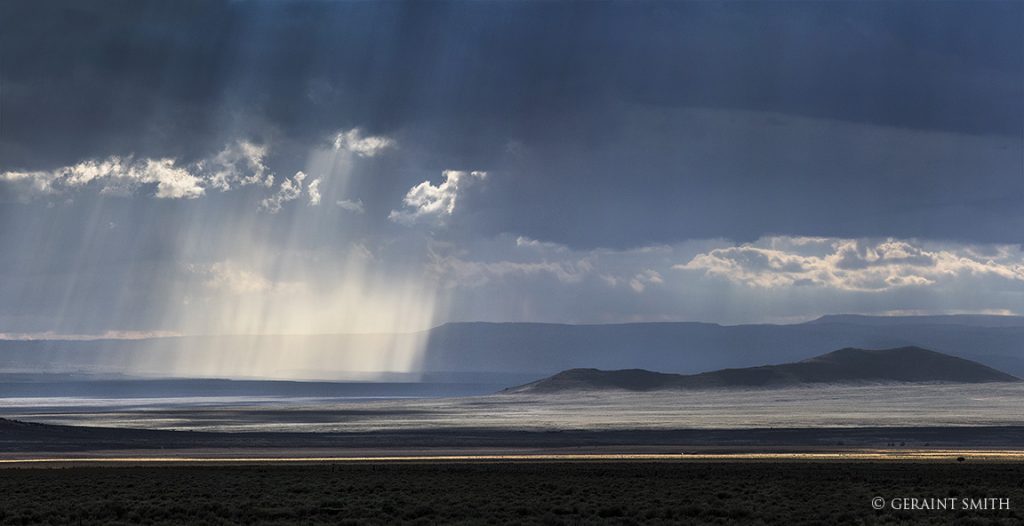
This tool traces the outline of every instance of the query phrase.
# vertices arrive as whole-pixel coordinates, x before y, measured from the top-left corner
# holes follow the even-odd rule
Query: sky
[[[411,332],[450,321],[530,321],[580,323],[689,320],[723,323],[788,323],[828,314],[1024,313],[1024,2],[301,2],[3,1],[0,15],[0,336]]]

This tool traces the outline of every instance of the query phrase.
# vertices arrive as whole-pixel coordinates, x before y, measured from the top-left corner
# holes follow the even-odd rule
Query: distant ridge
[[[945,315],[882,316],[857,315],[852,314],[834,314],[823,316],[805,323],[810,325],[817,324],[846,324],[879,327],[890,327],[902,325],[955,325],[975,327],[1024,327],[1024,316],[1006,315],[961,314]]]
[[[251,378],[255,376],[266,379],[408,381],[420,372],[438,381],[480,382],[493,377],[501,385],[514,385],[569,369],[587,367],[609,370],[633,368],[690,374],[721,369],[796,362],[821,354],[822,350],[846,348],[879,349],[915,346],[975,361],[1024,378],[1024,316],[969,315],[876,317],[856,315],[833,315],[802,323],[785,325],[765,324],[727,325],[693,322],[674,322],[580,325],[541,323],[448,323],[420,333],[400,334],[270,335],[232,336],[187,336],[132,340],[0,340],[0,373],[65,374],[101,376]],[[362,357],[382,355],[389,349],[421,349],[416,371],[400,370],[382,377],[353,377],[351,371],[362,368]],[[310,358],[300,366],[284,360],[285,369],[252,372],[251,364],[277,363],[284,352]]]
[[[1016,382],[1018,378],[972,361],[916,347],[902,347],[893,349],[877,350],[846,348],[794,363],[734,369],[726,369],[691,375],[661,373],[640,369],[605,371],[594,369],[570,369],[539,381],[508,389],[503,393],[552,393],[570,391],[619,390],[642,391],[688,389],[781,387],[808,384],[840,384],[886,382],[919,383],[936,382],[959,383]]]

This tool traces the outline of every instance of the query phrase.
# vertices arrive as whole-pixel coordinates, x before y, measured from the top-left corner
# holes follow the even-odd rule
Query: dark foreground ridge
[[[923,383],[936,382],[961,383],[1010,382],[1020,381],[1016,377],[972,361],[916,347],[903,347],[894,349],[876,350],[846,348],[794,363],[735,369],[727,369],[691,375],[662,373],[639,369],[604,371],[596,369],[571,369],[541,380],[502,391],[506,393],[552,393],[576,391],[613,390],[645,391],[683,389],[778,387],[828,383],[839,384],[881,382]]]

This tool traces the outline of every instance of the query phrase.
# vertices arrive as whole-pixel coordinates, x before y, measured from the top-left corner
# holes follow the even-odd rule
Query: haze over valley
[[[659,323],[599,325],[571,325],[524,323],[451,323],[423,332],[401,334],[169,337],[122,340],[0,340],[0,373],[49,374],[75,374],[85,377],[119,375],[133,377],[380,381],[419,381],[511,385],[518,379],[538,378],[571,368],[624,369],[640,368],[663,372],[691,374],[726,368],[749,367],[798,361],[844,347],[875,349],[916,346],[979,362],[1017,376],[1024,376],[1024,354],[1019,343],[1024,340],[1024,318],[1011,316],[950,316],[898,317],[826,316],[809,322],[785,325],[758,324],[729,326],[703,323]],[[375,362],[362,359],[367,353],[385,357],[390,349],[416,349],[417,357],[400,368],[382,358]]]

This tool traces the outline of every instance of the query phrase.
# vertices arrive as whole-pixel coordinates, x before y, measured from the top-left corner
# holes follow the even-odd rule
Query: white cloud
[[[365,209],[362,200],[350,200],[344,199],[336,201],[336,205],[344,210],[355,213],[360,214],[364,213]]]
[[[259,184],[270,188],[274,177],[268,173],[263,161],[267,148],[245,141],[239,141],[229,145],[212,158],[200,160],[188,165],[180,165],[174,158],[148,158],[136,159],[132,156],[110,156],[104,159],[92,159],[48,171],[11,171],[0,173],[0,181],[20,186],[25,196],[58,194],[90,187],[95,188],[103,195],[129,196],[148,186],[155,186],[153,197],[164,199],[193,199],[204,195],[207,188],[214,188],[224,191],[240,186]]]
[[[878,242],[840,239],[770,238],[766,242],[714,249],[697,255],[685,264],[675,265],[674,269],[703,271],[707,275],[758,288],[773,288],[795,286],[816,286],[848,291],[883,291],[902,287],[925,286],[966,276],[989,276],[1024,282],[1024,264],[1009,256],[1010,250],[1004,247],[987,257],[980,256],[965,248],[943,248],[929,249],[908,241],[890,239]]]
[[[55,172],[31,171],[30,172],[14,171],[0,173],[0,181],[25,186],[25,191],[40,194],[49,194],[56,193],[56,189],[53,188],[54,181],[60,176]]]
[[[206,176],[209,186],[223,192],[239,186],[258,185],[269,187],[273,184],[273,177],[269,173],[264,160],[267,154],[268,148],[264,145],[258,145],[247,141],[241,140],[227,146],[210,160],[201,161],[197,164],[199,171],[208,172]]]
[[[558,252],[563,252],[567,250],[567,246],[557,243],[537,240],[523,236],[518,236],[516,239],[516,246],[521,247],[539,250],[548,250]]]
[[[347,151],[361,157],[373,157],[379,154],[383,151],[394,146],[395,143],[393,139],[382,136],[364,136],[359,128],[354,128],[350,130],[338,132],[334,137],[334,149],[341,151]]]
[[[26,333],[8,333],[0,332],[0,340],[16,340],[20,341],[43,340],[80,340],[84,341],[97,340],[135,340],[183,336],[180,332],[170,331],[107,330],[103,332],[95,334],[67,333],[60,333],[53,331]]]
[[[319,188],[320,182],[320,178],[312,181],[309,185],[307,189],[309,200],[309,206],[318,206],[321,201],[321,194]]]
[[[200,179],[182,168],[176,167],[173,159],[163,159],[157,160],[147,159],[144,171],[139,179],[142,183],[157,182],[157,189],[155,194],[156,198],[169,198],[174,199],[185,198],[192,199],[203,195],[204,191]]]
[[[466,260],[455,256],[435,257],[430,268],[434,274],[446,282],[448,286],[471,287],[483,285],[492,281],[513,277],[527,277],[544,274],[555,277],[560,283],[578,283],[594,269],[592,263],[586,258],[575,261],[551,261],[529,262],[499,261],[487,262]]]
[[[92,185],[98,186],[103,195],[129,195],[144,185],[155,185],[154,196],[158,198],[175,199],[184,198],[191,199],[204,195],[203,181],[185,168],[177,166],[174,159],[146,159],[135,161],[130,157],[112,156],[103,160],[90,160],[48,172],[6,172],[0,175],[0,181],[29,185],[27,190],[41,194],[55,194]]]
[[[269,279],[261,273],[229,260],[225,260],[209,264],[193,264],[185,267],[191,274],[201,278],[203,287],[213,292],[237,295],[276,292],[294,292],[302,289],[303,285],[298,282],[279,282]]]
[[[648,286],[657,285],[664,283],[663,279],[660,273],[650,269],[648,269],[636,274],[630,281],[630,286],[636,293],[643,293]]]
[[[301,281],[288,281],[271,279],[257,269],[229,260],[224,260],[212,263],[186,265],[184,270],[198,278],[200,289],[193,290],[196,299],[204,301],[221,301],[227,298],[239,298],[246,302],[269,296],[275,300],[283,300],[308,291],[305,283]]]
[[[575,323],[680,320],[726,323],[767,322],[790,323],[814,318],[826,313],[881,313],[916,310],[920,313],[1024,312],[1024,254],[1020,247],[899,239],[852,240],[837,238],[772,237],[737,246],[725,240],[693,240],[670,245],[617,250],[608,248],[548,250],[533,239],[504,234],[488,239],[431,246],[430,275],[437,277],[454,319],[519,320],[557,320]]]
[[[410,188],[403,200],[406,210],[392,210],[389,215],[390,220],[407,225],[415,223],[422,219],[431,219],[436,221],[452,215],[455,210],[460,193],[476,181],[483,180],[487,177],[487,172],[479,171],[470,172],[451,170],[444,170],[443,175],[445,180],[440,184],[435,186],[428,180]]]
[[[193,199],[203,196],[211,188],[223,192],[247,186],[273,188],[276,179],[265,164],[269,147],[244,140],[238,140],[228,144],[213,156],[183,165],[173,158],[135,158],[131,156],[111,156],[101,159],[91,159],[52,170],[10,171],[0,173],[0,183],[8,183],[21,190],[22,198],[27,200],[34,196],[57,195],[87,188],[91,188],[103,195],[127,197],[136,194],[145,189],[152,188],[151,196],[162,199]],[[364,136],[359,128],[337,133],[334,139],[334,147],[361,157],[372,157],[395,145],[393,139],[381,136]],[[304,176],[283,180],[275,193],[261,201],[260,208],[276,214],[284,203],[301,196]],[[310,206],[317,206],[323,198],[318,178],[306,187]],[[353,202],[352,211],[361,211],[361,203],[357,208]]]
[[[307,176],[304,172],[299,171],[291,178],[287,178],[283,180],[276,193],[269,197],[262,200],[260,204],[260,209],[275,215],[281,210],[283,203],[297,199],[302,194],[303,182]]]
[[[208,265],[192,265],[188,267],[189,271],[204,278],[203,285],[207,288],[218,291],[223,291],[238,294],[263,292],[271,289],[271,282],[263,276],[255,272],[240,267],[229,261],[221,261]]]

